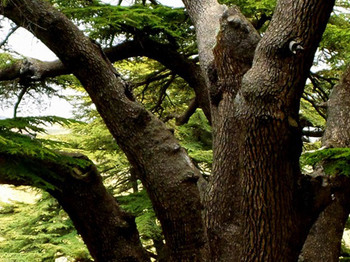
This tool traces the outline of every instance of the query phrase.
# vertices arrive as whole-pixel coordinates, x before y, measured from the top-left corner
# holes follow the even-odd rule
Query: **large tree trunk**
[[[301,151],[301,137],[298,122],[299,104],[306,78],[312,64],[313,57],[330,14],[334,2],[330,1],[300,1],[287,0],[278,2],[275,12],[269,27],[257,48],[252,67],[244,77],[240,94],[237,116],[241,121],[243,129],[240,140],[240,161],[243,196],[242,202],[243,230],[244,239],[241,260],[246,261],[296,261],[312,221],[312,213],[307,210],[299,184],[302,180],[299,165],[299,158]],[[299,53],[291,50],[291,41],[297,42],[304,51]],[[318,10],[316,15],[313,10]]]
[[[209,85],[212,105],[214,132],[214,173],[210,184],[208,214],[209,227],[208,231],[215,261],[296,261],[314,215],[305,208],[300,186],[302,178],[299,168],[299,157],[301,150],[301,136],[298,121],[299,101],[314,55],[332,8],[334,1],[279,1],[269,27],[254,53],[254,61],[251,69],[245,74],[240,84],[241,77],[249,67],[252,57],[251,53],[257,41],[251,26],[238,12],[215,6],[211,1],[184,1],[196,26],[201,64]],[[209,37],[204,28],[209,28],[208,32],[220,32]],[[305,52],[297,52],[294,47],[303,48]],[[220,26],[217,21],[221,17],[221,31],[216,30]],[[216,44],[213,54],[211,48]],[[249,51],[244,53],[241,48]],[[225,44],[225,40],[231,44]]]
[[[0,184],[6,183],[18,185],[23,184],[42,188],[46,190],[58,200],[73,222],[78,232],[82,237],[90,252],[95,261],[104,262],[145,262],[150,261],[148,256],[141,244],[134,217],[122,211],[119,207],[113,196],[108,193],[102,182],[102,178],[93,163],[83,168],[77,165],[67,164],[59,164],[53,161],[38,159],[25,158],[22,156],[17,157],[13,155],[0,155]],[[82,158],[87,159],[81,155],[70,155],[64,157]],[[14,166],[18,167],[16,177],[10,170],[14,170]]]
[[[324,261],[338,261],[340,256],[341,242],[345,224],[350,212],[349,186],[350,181],[347,177],[343,177],[340,184],[339,181],[336,186],[337,190],[334,193],[332,203],[322,212],[313,226],[304,245],[300,259],[300,261],[307,261],[311,262]],[[327,103],[327,122],[325,132],[322,138],[322,145],[326,147],[350,147],[350,134],[349,130],[350,126],[350,67],[348,67],[344,73],[339,84],[334,87]]]
[[[239,158],[237,154],[239,150],[239,138],[242,131],[241,126],[235,115],[237,109],[234,100],[241,85],[243,75],[249,70],[252,64],[255,49],[260,39],[260,37],[254,28],[244,17],[237,8],[231,8],[223,13],[221,19],[221,29],[217,37],[217,41],[214,51],[214,63],[213,67],[218,69],[209,71],[210,93],[212,111],[213,133],[213,151],[214,157],[212,177],[207,192],[206,200],[208,231],[213,261],[231,261],[233,257],[239,257],[239,250],[241,250],[241,232],[239,229],[242,225],[242,217],[240,214],[240,208],[242,193],[239,189],[241,185],[239,173]],[[235,27],[229,17],[234,17],[241,20]]]

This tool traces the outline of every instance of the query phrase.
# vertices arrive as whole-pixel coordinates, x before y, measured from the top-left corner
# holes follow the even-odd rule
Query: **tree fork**
[[[63,63],[80,81],[90,96],[102,118],[121,148],[126,154],[131,164],[140,171],[140,179],[147,190],[156,213],[161,223],[167,244],[170,250],[171,260],[180,261],[205,260],[207,256],[207,239],[202,217],[200,197],[197,185],[198,178],[195,169],[186,152],[180,146],[172,134],[162,122],[148,112],[142,105],[128,99],[125,95],[123,82],[116,76],[111,67],[101,55],[100,50],[68,19],[44,1],[11,0],[3,7],[4,15],[18,24],[31,29],[33,33],[47,45],[60,59]]]

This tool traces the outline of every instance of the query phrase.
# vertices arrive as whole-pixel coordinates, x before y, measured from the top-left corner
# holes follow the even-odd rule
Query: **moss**
[[[307,153],[303,154],[300,159],[302,167],[311,166],[315,167],[316,165],[321,164],[324,170],[327,175],[341,175],[350,176],[350,149],[346,148],[328,148],[330,149],[325,149]]]

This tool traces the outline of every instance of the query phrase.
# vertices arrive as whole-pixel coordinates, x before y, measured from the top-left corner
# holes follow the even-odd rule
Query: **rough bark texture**
[[[278,2],[275,12],[269,27],[257,48],[252,67],[244,77],[238,100],[240,104],[237,117],[241,119],[243,128],[240,149],[241,153],[240,160],[243,193],[242,206],[242,214],[245,218],[243,225],[244,246],[241,261],[296,261],[305,238],[310,224],[303,220],[306,212],[303,199],[299,192],[298,184],[301,180],[298,160],[301,150],[300,130],[298,124],[299,101],[313,57],[334,3],[330,1],[293,1],[287,0]],[[304,48],[303,52],[294,54],[289,48],[291,41],[296,41]]]
[[[333,200],[320,215],[314,224],[306,240],[299,260],[311,262],[322,261],[339,261],[341,242],[345,224],[350,212],[349,187],[350,182],[348,177],[342,177],[340,182],[337,183],[336,191],[333,195]],[[327,122],[325,132],[322,138],[322,145],[326,147],[350,147],[350,134],[349,130],[350,122],[350,69],[348,66],[342,77],[339,84],[334,87],[327,103]]]
[[[186,153],[179,145],[165,125],[149,113],[139,104],[128,99],[124,92],[125,88],[109,61],[105,59],[99,48],[80,32],[67,18],[43,1],[11,0],[3,7],[5,16],[11,19],[18,24],[30,29],[40,39],[57,55],[62,62],[80,81],[89,94],[110,131],[126,154],[131,164],[139,170],[140,178],[148,192],[153,204],[156,214],[161,222],[167,244],[171,253],[170,260],[179,261],[205,260],[206,252],[206,235],[203,223],[199,193],[196,183],[198,179],[194,167]]]
[[[344,73],[339,84],[334,87],[327,103],[327,120],[325,132],[322,138],[322,142],[323,146],[330,147],[350,147],[350,128],[349,130],[350,122],[350,67],[348,67]]]
[[[201,65],[202,69],[205,73],[204,76],[208,78],[207,71],[210,70],[212,63],[213,65],[214,58],[212,50],[216,43],[216,36],[220,28],[220,19],[224,11],[227,9],[226,6],[221,5],[215,0],[183,0],[184,3],[188,11],[196,30],[197,40]]]
[[[343,184],[338,185],[337,192],[333,192],[333,200],[330,205],[326,207],[324,211],[319,216],[310,231],[303,247],[299,260],[301,262],[316,262],[320,261],[335,262],[339,261],[341,246],[341,242],[345,224],[348,218],[350,210],[349,191],[350,186],[349,179],[344,177],[341,182]]]
[[[237,257],[237,250],[240,250],[240,240],[241,233],[239,229],[241,223],[240,208],[240,203],[241,191],[236,189],[240,187],[240,178],[238,170],[239,164],[239,158],[237,157],[239,136],[242,130],[240,124],[235,117],[236,106],[234,100],[241,85],[242,78],[251,66],[256,46],[261,38],[249,22],[244,17],[237,8],[226,9],[220,20],[221,24],[221,29],[217,36],[217,43],[213,50],[214,58],[214,69],[209,72],[210,88],[210,92],[213,120],[213,149],[214,159],[212,177],[208,188],[206,201],[207,213],[208,234],[211,242],[212,259],[215,261],[230,261],[233,255]]]
[[[299,101],[314,54],[334,3],[330,1],[279,1],[273,18],[256,51],[252,53],[258,40],[248,22],[236,11],[219,7],[209,1],[184,1],[197,29],[197,35],[202,68],[208,79],[212,105],[214,133],[214,170],[209,193],[209,226],[208,232],[215,260],[222,261],[295,261],[306,235],[307,229],[311,224],[301,222],[307,213],[304,209],[302,196],[298,194],[301,177],[298,160],[301,150],[300,130],[298,124]],[[289,48],[291,41],[299,44],[305,51],[294,54]],[[253,55],[254,59],[253,67],[245,75],[241,85],[241,77],[249,68]],[[237,231],[242,237],[230,242]],[[221,31],[217,29],[220,23],[215,22],[221,17]],[[218,208],[211,201],[218,203],[223,209]],[[230,27],[232,32],[224,34]],[[225,44],[226,39],[233,44]],[[216,45],[212,52],[213,41]],[[203,28],[210,28],[205,33]],[[213,31],[220,34],[213,36]],[[213,245],[220,242],[224,245]],[[242,49],[250,50],[244,53]],[[232,248],[223,249],[229,245]],[[220,212],[214,214],[215,209]]]
[[[89,250],[92,257],[97,261],[103,262],[107,261],[112,262],[129,262],[133,261],[142,262],[150,261],[140,241],[134,218],[121,210],[111,194],[108,193],[102,182],[102,178],[97,171],[93,164],[84,168],[77,166],[61,165],[47,160],[18,158],[12,155],[0,155],[0,162],[1,166],[8,167],[12,165],[21,166],[23,174],[17,174],[20,179],[13,177],[6,172],[7,169],[0,169],[0,183],[32,185],[38,187],[44,187],[51,195],[55,197],[71,218],[78,232],[82,237]],[[44,185],[40,185],[35,178],[39,178],[51,185],[48,190]],[[81,158],[81,155],[70,155]]]

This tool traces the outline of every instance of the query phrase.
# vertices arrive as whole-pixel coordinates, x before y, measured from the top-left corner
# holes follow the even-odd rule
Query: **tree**
[[[17,61],[0,72],[0,80],[19,78],[28,82],[65,73],[73,73],[85,88],[114,138],[127,157],[149,195],[163,231],[168,251],[167,261],[296,261],[311,228],[322,210],[332,202],[332,194],[338,190],[335,183],[343,176],[336,176],[333,183],[323,186],[324,175],[317,178],[301,174],[299,162],[302,146],[299,118],[300,101],[315,53],[334,5],[334,1],[316,0],[299,1],[279,0],[262,38],[256,28],[263,27],[271,14],[261,15],[254,27],[235,5],[228,7],[213,0],[183,0],[196,32],[200,65],[182,54],[167,31],[161,29],[162,41],[155,41],[146,28],[129,27],[127,23],[119,25],[133,35],[132,39],[105,50],[87,37],[64,15],[45,1],[9,0],[0,2],[2,14],[17,24],[28,29],[41,40],[59,57],[60,61],[45,63],[38,61]],[[41,185],[24,175],[15,181],[8,171],[10,166],[22,163],[24,173],[28,172],[53,186],[46,190],[51,193],[68,213],[88,247],[93,258],[98,261],[150,261],[142,246],[133,218],[122,210],[103,186],[97,169],[86,159],[83,165],[62,154],[56,154],[54,159],[36,159],[20,157],[2,149],[0,162],[4,167],[0,172],[2,181]],[[199,187],[200,174],[185,151],[160,119],[153,115],[130,94],[130,89],[110,62],[128,56],[141,55],[157,60],[186,80],[195,91],[197,103],[203,110],[213,127],[213,170],[207,185]],[[95,10],[101,11],[98,1],[79,1],[78,5],[87,7],[91,4]],[[56,6],[65,1],[52,1]],[[83,157],[74,155],[75,160]]]

